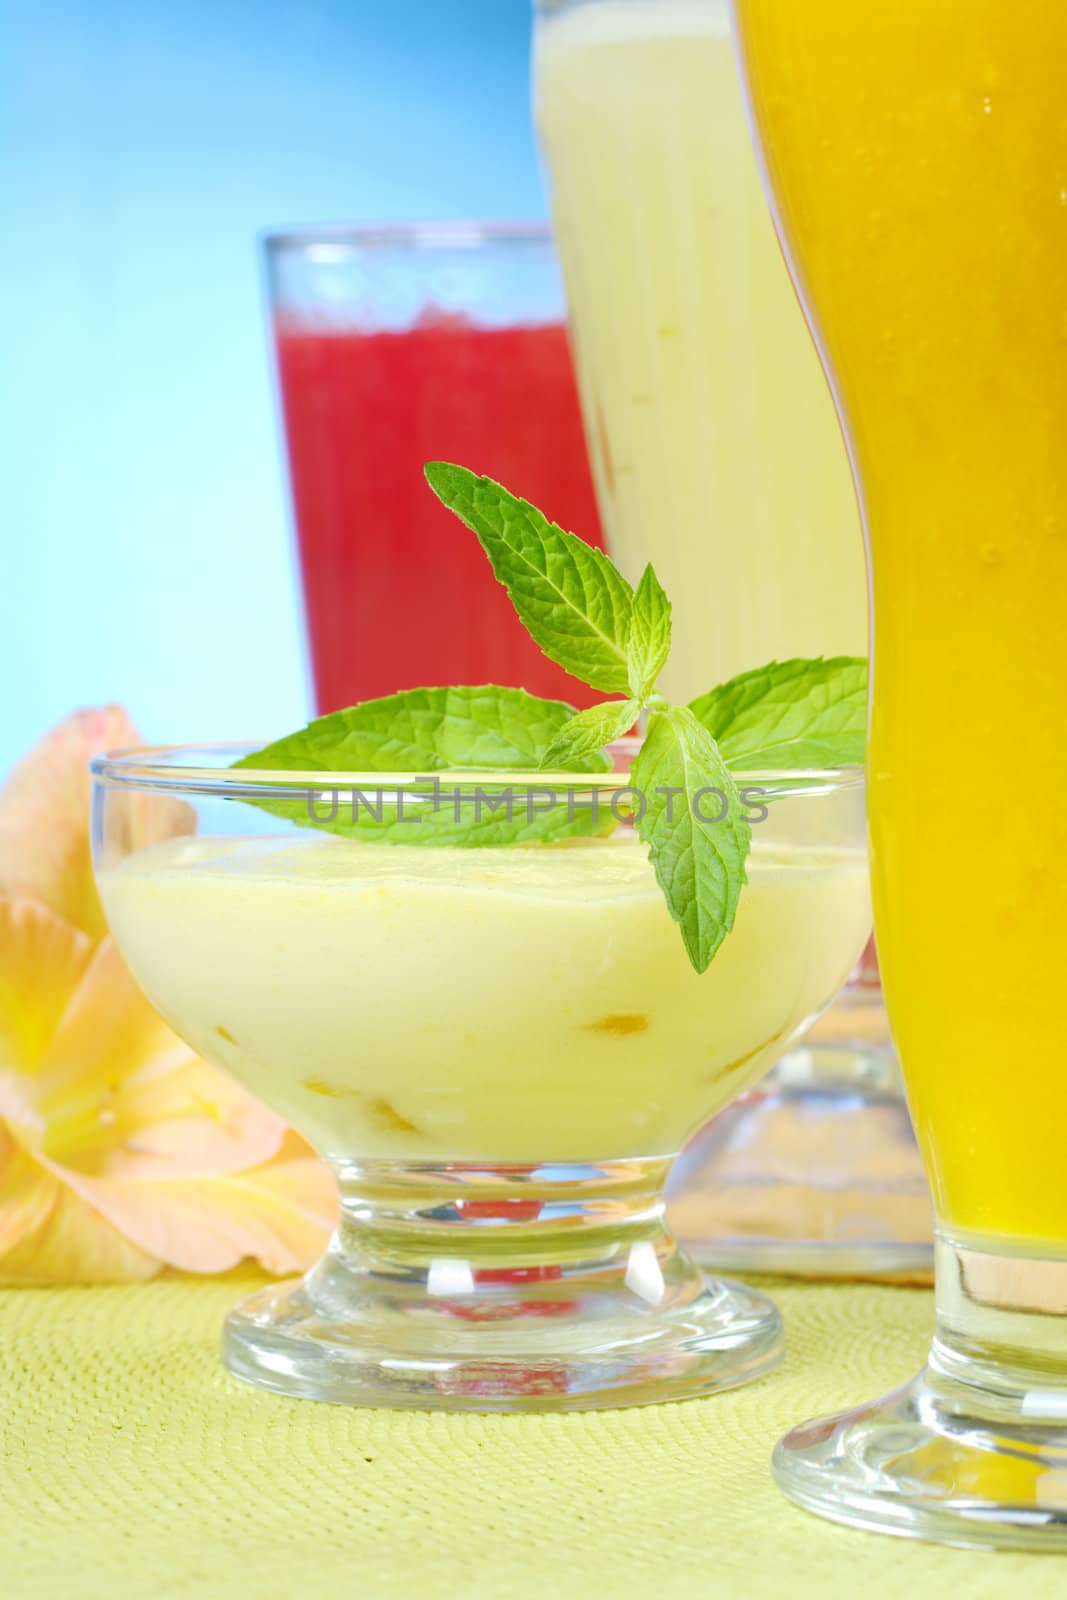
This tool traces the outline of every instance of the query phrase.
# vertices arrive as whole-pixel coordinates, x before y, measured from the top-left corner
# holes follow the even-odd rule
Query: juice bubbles
[[[674,604],[674,648],[663,686],[675,698],[695,696],[726,677],[779,656],[866,652],[866,589],[860,526],[847,460],[831,399],[777,243],[751,148],[729,30],[726,0],[567,0],[543,7],[536,43],[535,99],[538,127],[552,178],[553,210],[601,508],[612,553],[634,581],[650,559]]]
[[[873,567],[875,668],[869,783],[877,938],[891,1019],[938,1212],[952,1233],[1067,1241],[1067,1189],[1063,1181],[1063,925],[1067,904],[1067,747],[1063,706],[1062,616],[1067,596],[1067,114],[1064,96],[1067,12],[1061,0],[908,0],[859,7],[853,0],[738,0],[737,15],[757,121],[783,229],[842,408],[862,488]]]
[[[499,682],[585,706],[599,697],[545,658],[523,628],[476,541],[434,497],[422,476],[425,461],[444,458],[486,472],[592,543],[600,543],[599,522],[552,247],[547,232],[426,229],[311,238],[280,236],[270,248],[276,351],[317,708],[321,713],[404,688],[433,684]]]

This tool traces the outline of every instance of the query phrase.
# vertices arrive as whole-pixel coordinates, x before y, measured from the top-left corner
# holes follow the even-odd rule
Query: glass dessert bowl
[[[95,762],[94,853],[101,896],[116,940],[144,991],[179,1034],[301,1129],[333,1168],[341,1197],[341,1220],[325,1257],[300,1280],[262,1289],[229,1316],[223,1355],[233,1373],[279,1393],[368,1404],[526,1411],[640,1403],[734,1387],[768,1368],[781,1354],[780,1317],[766,1297],[740,1284],[706,1277],[678,1247],[664,1220],[663,1188],[673,1159],[693,1130],[760,1077],[835,992],[857,957],[870,926],[861,771],[759,775],[747,879],[733,929],[703,976],[692,969],[641,842],[624,820],[626,775],[492,773],[489,792],[469,773],[426,776],[229,770],[241,748],[122,751]],[[310,824],[343,809],[418,821],[428,806],[483,804],[486,796],[535,817],[550,804],[608,817],[608,835],[500,847],[386,843],[374,834],[343,838]]]

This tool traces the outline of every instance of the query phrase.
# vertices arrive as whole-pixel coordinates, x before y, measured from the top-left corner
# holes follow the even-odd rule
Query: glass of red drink
[[[475,541],[427,489],[422,468],[429,459],[449,459],[494,477],[572,531],[599,545],[601,536],[566,328],[563,292],[549,229],[541,225],[496,226],[449,223],[277,233],[266,239],[272,322],[317,708],[321,713],[410,686],[497,681],[586,706],[597,696],[546,659],[528,637]]]

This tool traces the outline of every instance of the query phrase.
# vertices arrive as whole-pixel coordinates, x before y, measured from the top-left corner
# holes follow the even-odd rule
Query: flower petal
[[[54,1207],[59,1189],[58,1180],[36,1161],[4,1124],[0,1121],[0,1264],[5,1253],[15,1248],[27,1234],[37,1231],[45,1224]]]
[[[47,1215],[12,1247],[0,1255],[0,1282],[32,1285],[83,1284],[142,1281],[158,1274],[161,1262],[125,1237],[119,1228],[73,1190],[56,1182],[53,1203]]]
[[[17,766],[0,792],[0,893],[39,900],[97,940],[107,928],[94,881],[90,851],[89,824],[91,785],[88,760],[106,750],[139,744],[138,732],[121,706],[77,711],[51,730]],[[118,859],[145,845],[195,830],[195,813],[187,804],[159,794],[126,791],[106,810],[103,852]]]
[[[40,1061],[38,1106],[52,1127],[52,1137],[67,1146],[100,1132],[99,1115],[118,1091],[125,1077],[152,1062],[179,1065],[191,1054],[144,999],[109,937],[96,949]]]
[[[0,1114],[16,1115],[8,1100],[13,1086],[6,1075],[31,1075],[38,1070],[58,1022],[86,973],[91,957],[91,941],[86,935],[44,906],[27,900],[0,898]]]
[[[247,1257],[255,1257],[267,1271],[277,1274],[302,1270],[323,1253],[336,1217],[336,1192],[327,1167],[309,1153],[289,1154],[301,1144],[295,1140],[278,1159],[243,1173],[189,1180],[127,1181],[66,1172],[61,1175],[79,1195],[143,1251],[178,1269],[199,1273],[226,1272]]]
[[[212,1065],[199,1059],[163,1022],[137,988],[106,929],[92,874],[88,841],[89,757],[100,750],[138,742],[136,731],[120,707],[78,713],[52,731],[18,767],[0,794],[0,1281],[44,1284],[134,1281],[154,1276],[164,1263],[194,1271],[220,1272],[253,1255],[271,1272],[296,1271],[321,1252],[334,1219],[337,1201],[330,1172],[278,1117]],[[102,846],[106,859],[193,828],[192,810],[168,799],[132,792],[107,811]]]
[[[115,1121],[104,1165],[99,1165],[105,1142],[98,1141],[94,1163],[102,1175],[128,1178],[188,1178],[242,1171],[274,1158],[286,1134],[286,1123],[221,1070],[191,1055],[183,1065],[158,1076],[144,1072],[124,1082],[114,1102]],[[85,1168],[88,1153],[84,1147],[77,1165]]]
[[[118,706],[76,712],[52,729],[16,767],[0,793],[0,892],[38,900],[95,938],[104,931],[105,924],[92,874],[88,830],[90,779],[87,764],[91,756],[109,748],[139,743],[138,734],[124,711]]]
[[[46,1152],[57,1164],[99,1177],[182,1179],[244,1170],[272,1159],[286,1134],[286,1123],[221,1071],[196,1057],[150,1006],[130,974],[111,938],[100,944],[41,1062],[36,1106],[46,1125]]]

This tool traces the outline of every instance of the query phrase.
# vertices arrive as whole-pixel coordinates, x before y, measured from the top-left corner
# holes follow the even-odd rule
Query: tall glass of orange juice
[[[779,1445],[775,1466],[784,1489],[805,1506],[847,1522],[969,1545],[1067,1549],[1067,1087],[1062,970],[1067,916],[1067,728],[1064,698],[1067,519],[1067,4],[1052,0],[734,0],[737,34],[757,138],[791,267],[833,384],[864,506],[873,592],[874,666],[868,786],[877,932],[888,1005],[938,1218],[936,1333],[927,1369],[914,1383],[875,1405],[796,1430]]]

